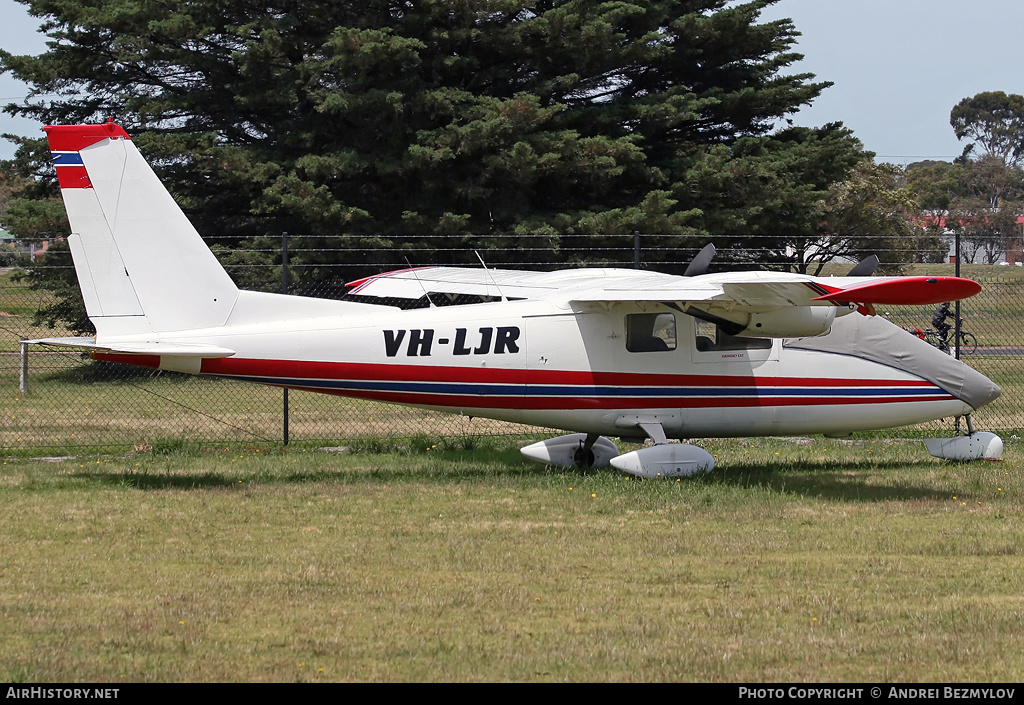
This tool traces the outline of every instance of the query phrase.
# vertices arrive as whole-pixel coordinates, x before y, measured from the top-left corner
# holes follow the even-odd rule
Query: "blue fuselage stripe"
[[[948,393],[937,387],[880,386],[876,387],[785,387],[763,386],[735,387],[698,387],[602,386],[523,384],[493,384],[411,381],[346,380],[234,375],[217,375],[236,380],[283,386],[303,387],[309,389],[342,390],[457,395],[500,396],[585,397],[673,397],[813,397],[830,398],[845,397],[854,398],[877,397],[947,397]]]

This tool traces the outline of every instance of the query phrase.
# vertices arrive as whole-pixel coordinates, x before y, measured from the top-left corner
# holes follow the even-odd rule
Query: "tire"
[[[975,336],[968,332],[962,332],[960,338],[960,352],[964,354],[972,354],[976,352],[977,348],[977,340]]]

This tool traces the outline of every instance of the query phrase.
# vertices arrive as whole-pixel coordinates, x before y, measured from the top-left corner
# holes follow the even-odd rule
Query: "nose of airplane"
[[[963,364],[963,376],[960,393],[956,395],[972,407],[977,409],[993,401],[1001,395],[1001,388],[985,375]]]
[[[878,316],[861,316],[851,315],[836,319],[828,336],[787,340],[783,346],[851,355],[898,369],[933,383],[948,393],[976,410],[1001,396],[1001,388],[988,377],[942,351]]]

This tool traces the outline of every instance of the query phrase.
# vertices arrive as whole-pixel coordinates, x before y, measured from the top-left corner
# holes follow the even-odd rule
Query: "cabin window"
[[[762,338],[733,336],[726,333],[718,326],[713,323],[699,319],[695,319],[695,344],[696,350],[701,352],[767,349],[772,348],[772,338]]]
[[[629,314],[625,316],[626,332],[626,349],[631,352],[675,351],[677,343],[675,315],[671,313],[643,313],[641,314]]]

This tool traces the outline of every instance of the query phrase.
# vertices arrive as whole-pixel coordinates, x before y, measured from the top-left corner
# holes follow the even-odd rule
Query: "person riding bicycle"
[[[944,302],[938,306],[934,313],[932,320],[932,326],[934,327],[939,338],[943,344],[948,344],[947,340],[949,332],[953,327],[953,325],[945,322],[947,318],[953,318],[954,314],[950,311],[949,302]]]

